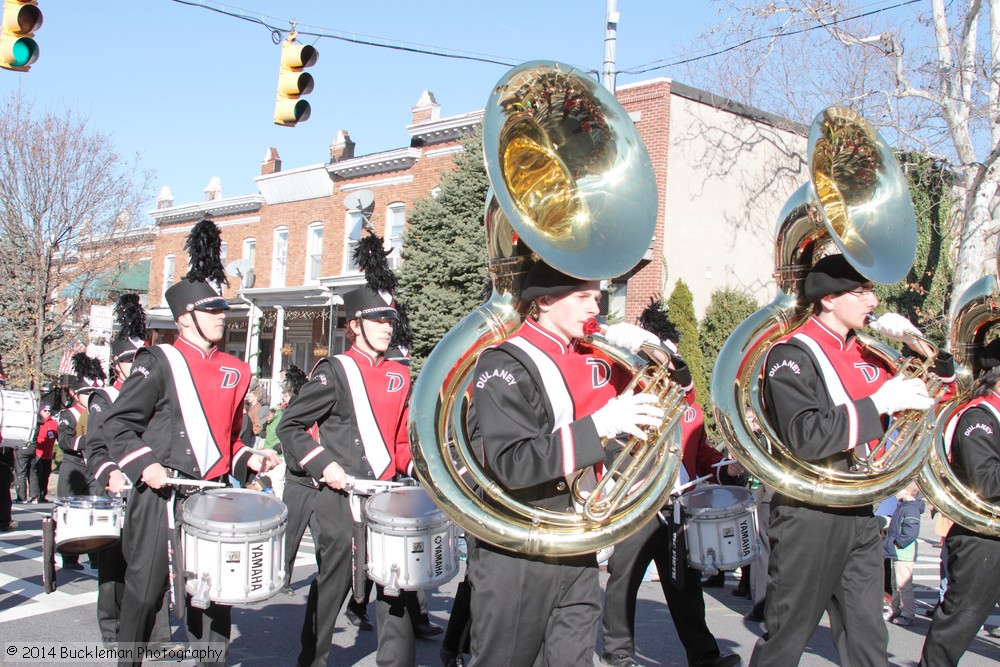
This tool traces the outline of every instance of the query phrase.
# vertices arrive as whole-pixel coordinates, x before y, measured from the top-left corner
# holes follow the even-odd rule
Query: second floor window
[[[276,228],[274,235],[274,240],[271,287],[281,287],[285,286],[285,281],[287,265],[288,239],[288,230],[286,227]]]
[[[255,266],[256,242],[255,238],[248,238],[243,240],[242,258],[249,261],[251,266]]]
[[[389,264],[392,269],[398,269],[402,261],[402,255],[403,237],[405,222],[405,204],[401,203],[397,203],[389,206],[387,210],[385,238],[386,250],[393,249],[387,258]]]
[[[361,211],[349,211],[346,215],[346,231],[344,271],[358,271],[359,267],[353,257],[355,249],[363,233],[363,217]]]
[[[321,223],[313,223],[308,229],[307,247],[306,254],[306,267],[305,280],[306,284],[314,284],[318,282],[321,273],[323,234],[323,228]]]
[[[164,258],[163,273],[163,280],[161,298],[162,303],[166,304],[165,293],[168,288],[173,285],[175,269],[175,255],[168,255]]]

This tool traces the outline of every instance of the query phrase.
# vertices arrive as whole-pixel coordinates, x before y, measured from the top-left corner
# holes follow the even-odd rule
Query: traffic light
[[[313,90],[314,82],[312,75],[302,70],[315,64],[318,59],[318,52],[313,46],[299,44],[295,41],[297,33],[293,31],[283,43],[274,116],[274,124],[292,127],[298,122],[307,120],[310,115],[310,104],[300,96],[309,93]]]
[[[31,65],[37,60],[39,52],[38,46],[33,37],[34,31],[41,27],[43,18],[35,0],[4,0],[2,24],[2,33],[0,33],[0,67],[18,71],[28,71]]]

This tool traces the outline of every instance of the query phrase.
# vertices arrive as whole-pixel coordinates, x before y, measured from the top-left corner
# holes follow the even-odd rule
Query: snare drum
[[[685,535],[688,552],[688,562],[691,567],[713,574],[720,570],[730,570],[751,563],[759,554],[756,508],[755,498],[752,492],[742,487],[732,486],[708,486],[682,495],[680,501],[685,513]]]
[[[56,500],[52,515],[55,523],[55,548],[60,554],[77,554],[96,551],[120,541],[122,527],[124,520],[124,505],[120,499],[98,496],[78,496],[74,497],[61,497]]]
[[[286,505],[272,495],[254,490],[225,488],[208,490],[188,497],[181,505],[179,516],[182,536],[184,572],[187,592],[192,595],[192,606],[207,608],[209,601],[226,604],[243,604],[265,600],[276,594],[284,583],[284,534],[287,527],[288,513]]]
[[[388,595],[398,595],[400,590],[410,590],[435,588],[451,580],[458,572],[457,530],[455,525],[437,508],[423,489],[411,486],[382,491],[369,498],[363,506],[367,522],[367,571],[372,580],[383,585]]]

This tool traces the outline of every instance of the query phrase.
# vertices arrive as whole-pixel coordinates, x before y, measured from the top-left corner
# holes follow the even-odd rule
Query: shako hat
[[[82,351],[73,355],[72,359],[75,375],[70,378],[69,388],[77,394],[85,394],[105,386],[106,374],[99,359],[89,356]]]
[[[377,292],[368,287],[361,287],[346,293],[343,298],[347,320],[364,318],[369,319],[378,319],[382,318],[397,319],[398,315],[391,296],[384,292]]]
[[[827,255],[820,259],[807,274],[803,286],[803,296],[808,303],[815,303],[827,295],[850,291],[872,282],[854,268],[842,254]]]
[[[165,297],[175,320],[184,313],[199,310],[229,310],[230,306],[222,294],[221,286],[229,283],[220,259],[221,249],[221,235],[215,223],[206,218],[197,223],[188,236],[184,247],[190,257],[190,269],[184,278],[166,290]]]
[[[543,261],[538,260],[529,270],[525,278],[524,285],[520,296],[523,301],[533,301],[539,297],[570,292],[591,281],[570,276],[559,271]]]

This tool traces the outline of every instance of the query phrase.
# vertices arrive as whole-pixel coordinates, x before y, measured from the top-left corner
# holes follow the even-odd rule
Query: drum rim
[[[116,510],[125,506],[121,499],[107,496],[94,496],[62,496],[55,499],[54,504],[55,507],[68,507],[72,509],[112,510]]]
[[[421,530],[437,527],[452,523],[442,510],[434,504],[425,490],[420,487],[412,486],[399,487],[387,489],[374,494],[367,498],[362,505],[364,515],[370,524],[397,529],[413,528]],[[386,509],[376,507],[384,501],[388,502],[392,495],[402,496],[416,494],[425,497],[434,511],[417,516],[410,516],[402,517],[388,513]]]
[[[679,501],[685,511],[690,515],[707,513],[726,512],[738,507],[743,508],[751,507],[756,505],[754,493],[744,487],[733,485],[713,485],[694,489],[681,495]],[[736,503],[719,507],[691,507],[690,503],[695,496],[724,492],[736,496],[743,496],[743,499]]]
[[[278,530],[288,522],[288,509],[284,502],[273,495],[250,489],[230,488],[208,489],[192,495],[184,499],[180,506],[179,519],[184,528],[191,529],[192,534],[204,534],[208,536],[234,536],[261,535]],[[280,507],[280,511],[276,516],[244,522],[225,522],[200,517],[193,513],[194,501],[217,495],[253,496],[266,499],[266,503],[277,503],[276,508]],[[253,528],[248,532],[235,532],[236,526]]]

